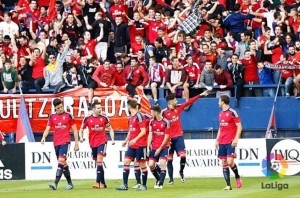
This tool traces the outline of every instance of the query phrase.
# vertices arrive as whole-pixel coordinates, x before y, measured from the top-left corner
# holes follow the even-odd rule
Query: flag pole
[[[271,137],[273,137],[273,135],[270,129],[272,124],[274,124],[271,122],[273,122],[275,118],[275,105],[277,101],[278,94],[281,82],[281,77],[282,79],[281,71],[280,73],[279,82],[278,82],[276,91],[272,107],[269,120],[265,136],[266,140],[267,139]],[[277,131],[277,126],[276,129]],[[275,124],[276,127],[276,123]],[[275,121],[276,122],[276,119]]]

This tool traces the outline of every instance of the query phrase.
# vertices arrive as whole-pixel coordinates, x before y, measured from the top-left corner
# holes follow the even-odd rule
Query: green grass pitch
[[[122,197],[131,198],[146,198],[150,197],[161,198],[196,198],[200,197],[207,198],[211,197],[214,198],[224,197],[233,198],[237,197],[248,198],[300,198],[300,176],[295,176],[291,177],[284,177],[283,179],[275,180],[271,180],[266,177],[261,177],[243,178],[243,185],[242,189],[236,189],[234,178],[231,178],[233,189],[232,191],[223,191],[222,188],[226,186],[223,178],[187,178],[185,183],[181,183],[179,179],[175,179],[175,184],[171,186],[165,185],[162,190],[153,188],[154,180],[148,180],[148,191],[138,192],[133,189],[120,192],[115,190],[116,186],[121,185],[122,181],[120,180],[107,180],[108,189],[92,189],[91,187],[95,180],[75,180],[73,181],[75,188],[70,191],[62,190],[66,185],[66,181],[62,180],[59,185],[58,190],[54,191],[47,187],[49,183],[50,185],[52,181],[0,181],[0,198],[18,198],[16,197],[29,198],[44,197],[49,198],[69,198],[86,197],[90,198],[94,197],[111,198],[109,197],[116,198]],[[288,189],[279,190],[275,189],[262,189],[262,183],[273,183],[288,184]],[[130,180],[129,187],[133,187],[135,180]]]

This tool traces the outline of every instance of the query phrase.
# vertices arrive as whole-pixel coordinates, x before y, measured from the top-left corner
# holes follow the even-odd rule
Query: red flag
[[[277,135],[277,129],[276,120],[274,108],[274,105],[273,105],[269,121],[266,132],[265,138],[267,139],[271,138],[275,138]]]
[[[17,122],[16,139],[16,143],[27,142],[35,142],[34,136],[32,130],[27,112],[25,102],[23,95],[21,95],[20,102],[19,113]]]
[[[48,17],[49,21],[51,21],[55,19],[57,14],[57,13],[54,8],[56,0],[50,0],[49,4],[48,13]]]
[[[164,0],[156,0],[157,4],[168,7],[168,8],[173,9],[171,6],[164,2]]]

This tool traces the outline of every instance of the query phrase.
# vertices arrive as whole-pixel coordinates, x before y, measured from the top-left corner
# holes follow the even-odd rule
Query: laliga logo
[[[282,155],[279,154],[269,153],[266,158],[262,160],[262,171],[264,175],[270,177],[270,179],[276,179],[283,178],[286,174],[287,168],[288,170],[288,165],[286,161]],[[273,170],[277,172],[271,174],[270,171],[271,168]],[[270,167],[268,167],[268,161],[270,161]]]
[[[270,179],[276,179],[284,177],[286,175],[295,175],[300,172],[300,143],[294,140],[288,139],[280,141],[276,144],[275,144],[270,153],[262,162],[262,171],[265,175],[270,177]],[[270,169],[274,170],[275,173],[270,174]],[[270,167],[268,167],[268,161],[271,163]]]

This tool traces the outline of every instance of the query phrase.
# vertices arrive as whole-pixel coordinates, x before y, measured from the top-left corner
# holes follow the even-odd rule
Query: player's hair
[[[221,65],[216,65],[215,68],[215,70],[222,69],[223,69]]]
[[[93,109],[98,105],[102,105],[98,102],[94,102],[94,104],[93,102],[91,106],[92,108]]]
[[[171,94],[167,95],[165,99],[166,99],[167,103],[168,102],[171,100],[175,99],[175,95],[174,94]]]
[[[135,60],[137,63],[138,61],[137,57],[131,57],[131,60]]]
[[[185,57],[185,61],[186,60],[191,57],[194,58],[189,54],[188,53]]]
[[[208,63],[212,63],[212,61],[211,60],[207,60],[206,59],[205,64]]]
[[[162,113],[160,112],[162,111],[160,106],[156,105],[152,106],[151,110],[152,110],[158,113]]]
[[[138,110],[140,110],[142,106],[141,105],[140,103],[137,103]]]
[[[110,63],[110,60],[108,59],[106,59],[102,62],[106,62]]]
[[[58,106],[58,105],[62,104],[62,103],[61,99],[57,98],[55,98],[52,103],[54,107]]]
[[[229,96],[225,95],[221,95],[223,96],[220,96],[221,101],[228,105],[230,101],[230,100]]]
[[[128,100],[127,105],[134,109],[136,109],[138,105],[137,101],[135,100]]]

